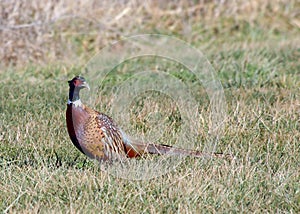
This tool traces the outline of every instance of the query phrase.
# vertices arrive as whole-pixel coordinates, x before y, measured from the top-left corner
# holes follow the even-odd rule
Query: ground
[[[212,212],[279,212],[298,213],[300,209],[300,92],[300,36],[299,1],[263,1],[257,0],[250,3],[242,1],[206,1],[167,3],[156,1],[146,3],[110,1],[99,3],[95,1],[74,3],[70,1],[60,1],[55,3],[15,1],[3,1],[0,48],[0,93],[1,97],[0,108],[0,210],[7,212],[102,212],[107,213],[126,212],[167,213],[182,212],[189,213]],[[212,65],[224,89],[227,107],[227,117],[217,151],[234,154],[235,160],[211,159],[206,161],[190,158],[183,160],[175,170],[150,180],[133,180],[119,178],[101,170],[99,166],[79,152],[70,141],[66,129],[65,114],[68,91],[67,81],[80,72],[90,58],[101,48],[127,36],[142,33],[158,33],[176,36],[202,51]],[[203,125],[194,147],[202,149],[205,144],[209,123],[205,114],[209,112],[209,99],[201,92],[202,87],[189,74],[187,69],[175,63],[165,63],[155,60],[133,60],[120,65],[115,72],[107,76],[98,110],[111,114],[113,87],[127,78],[131,71],[139,70],[141,66],[163,70],[190,84],[194,90],[195,99],[200,103],[198,111],[204,115]],[[132,102],[132,123],[137,133],[148,134],[147,114],[156,107],[164,115],[172,114],[165,120],[175,128],[180,127],[181,118],[169,99],[154,93],[151,99],[138,98]],[[177,134],[171,131],[164,133],[164,139],[175,139]],[[161,106],[156,103],[166,102]]]

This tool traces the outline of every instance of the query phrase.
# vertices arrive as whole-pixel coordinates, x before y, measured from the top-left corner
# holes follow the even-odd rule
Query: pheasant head
[[[68,81],[69,85],[69,97],[68,104],[73,103],[76,105],[76,104],[81,102],[80,101],[79,93],[81,89],[86,88],[89,90],[90,89],[88,84],[86,82],[84,78],[85,77],[77,76],[72,79],[73,80]]]

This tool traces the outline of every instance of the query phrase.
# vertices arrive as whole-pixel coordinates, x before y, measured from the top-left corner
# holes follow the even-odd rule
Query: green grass
[[[192,22],[192,35],[186,37],[181,31],[181,25],[176,25],[176,18],[168,19],[169,15],[162,16],[161,20],[155,19],[158,15],[154,14],[150,21],[136,27],[148,32],[169,33],[180,36],[202,50],[214,67],[223,86],[228,107],[228,115],[224,131],[217,150],[231,153],[237,158],[232,161],[215,159],[204,161],[187,158],[173,171],[153,179],[137,181],[118,178],[101,170],[99,166],[79,152],[72,144],[67,133],[65,121],[65,114],[68,91],[67,80],[80,73],[85,61],[94,51],[94,40],[89,37],[71,36],[69,42],[76,47],[81,60],[73,61],[72,67],[67,63],[52,63],[46,66],[34,61],[22,66],[6,66],[1,70],[0,87],[0,210],[13,213],[44,212],[59,212],[148,213],[194,213],[263,212],[298,213],[300,209],[300,90],[300,62],[299,29],[288,23],[281,28],[272,22],[270,29],[267,25],[269,20],[263,19],[265,14],[260,11],[253,22],[241,22],[222,14],[223,19],[218,18],[212,27],[210,21]],[[153,58],[132,60],[121,65],[108,76],[101,87],[101,98],[98,110],[110,114],[116,86],[128,78],[130,74],[146,67],[153,70],[158,63],[160,69],[173,75],[194,89],[193,95],[199,104],[199,110],[205,119],[194,143],[199,150],[204,147],[208,134],[209,101],[202,87],[184,67],[175,63]],[[147,93],[135,99],[131,104],[131,123],[129,128],[134,127],[136,133],[146,134],[151,127],[151,122],[148,117],[154,107],[159,109],[163,118],[167,118],[165,125],[171,127],[161,139],[170,144],[176,137],[176,131],[180,128],[181,120],[177,110],[168,98],[154,93]],[[280,23],[285,23],[286,18],[280,9],[274,18]],[[164,29],[170,19],[174,21],[174,30]],[[83,46],[86,44],[90,52],[85,52]],[[203,20],[195,15],[194,20]],[[247,20],[243,15],[240,19]]]

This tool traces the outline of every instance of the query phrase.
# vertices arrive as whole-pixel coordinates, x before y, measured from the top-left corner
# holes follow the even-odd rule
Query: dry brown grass
[[[60,61],[72,63],[80,58],[86,58],[106,45],[125,36],[146,33],[160,33],[178,36],[197,45],[202,42],[217,40],[221,43],[230,40],[229,36],[243,30],[247,26],[259,28],[272,32],[282,33],[300,28],[299,11],[299,2],[295,0],[269,1],[260,0],[250,1],[174,1],[170,2],[160,1],[75,1],[68,0],[58,1],[51,1],[1,0],[0,27],[0,53],[1,65],[21,65],[31,63],[46,63]],[[218,40],[219,37],[224,39]]]

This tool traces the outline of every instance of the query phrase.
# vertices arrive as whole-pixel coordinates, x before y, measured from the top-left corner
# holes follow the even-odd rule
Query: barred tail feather
[[[152,154],[163,155],[184,156],[196,157],[198,158],[207,157],[228,158],[229,156],[230,155],[225,155],[222,153],[204,153],[200,151],[183,149],[177,148],[171,146],[160,144],[152,144],[154,143],[147,144],[143,144],[133,143],[135,144],[125,145],[125,146],[127,154],[128,157],[133,158],[138,157],[144,154]]]

